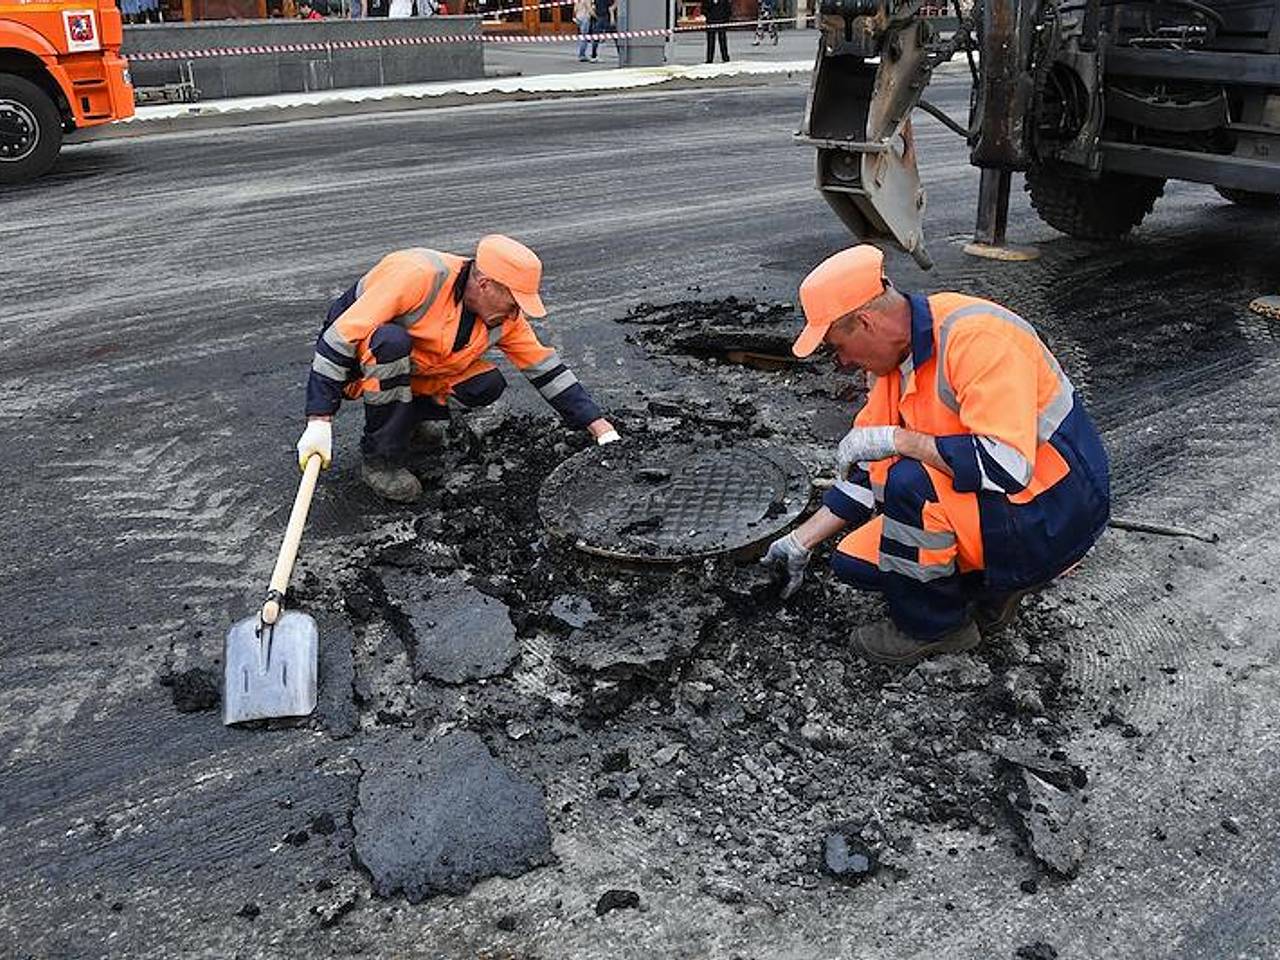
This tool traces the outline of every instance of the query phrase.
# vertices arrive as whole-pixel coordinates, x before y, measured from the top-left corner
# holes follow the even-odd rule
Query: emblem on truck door
[[[100,49],[100,41],[96,27],[94,12],[90,10],[64,11],[63,16],[68,52],[96,51]]]

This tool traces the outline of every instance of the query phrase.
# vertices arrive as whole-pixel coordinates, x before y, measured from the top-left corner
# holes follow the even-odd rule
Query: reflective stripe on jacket
[[[1109,510],[1108,462],[1100,440],[1059,363],[1025,320],[998,304],[955,293],[940,293],[927,298],[911,296],[911,349],[898,374],[872,379],[867,401],[854,420],[857,426],[893,425],[932,435],[953,476],[924,464],[938,496],[936,515],[924,517],[927,541],[915,545],[923,552],[937,550],[940,569],[954,559],[958,571],[987,570],[993,586],[1023,585],[1046,581],[1080,558],[1102,532]],[[847,520],[863,523],[884,496],[884,486],[895,457],[864,465],[829,493],[826,504]],[[955,546],[941,544],[949,532],[955,534]],[[863,531],[862,538],[877,537],[879,532]]]
[[[404,327],[413,341],[409,360],[411,393],[445,402],[454,384],[483,368],[482,356],[496,345],[550,404],[575,425],[584,425],[601,413],[553,348],[543,345],[522,313],[492,332],[463,306],[463,288],[470,259],[423,248],[414,248],[389,253],[356,283],[354,302],[324,329],[317,343],[311,374],[342,383],[342,395],[352,400],[378,388],[380,371],[369,341],[377,327],[390,323]],[[308,414],[333,412],[309,409]]]

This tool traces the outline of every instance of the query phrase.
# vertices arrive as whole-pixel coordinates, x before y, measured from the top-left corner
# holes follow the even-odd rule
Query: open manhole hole
[[[617,321],[638,328],[632,338],[663,354],[688,356],[769,370],[793,369],[802,363],[792,353],[791,344],[803,321],[791,303],[766,304],[730,297],[722,300],[683,301],[662,305],[642,304]]]
[[[543,483],[538,502],[540,516],[548,530],[586,552],[615,559],[656,563],[670,563],[736,551],[773,537],[800,516],[810,500],[810,482],[805,468],[788,451],[768,444],[752,442],[712,449],[690,443],[670,443],[646,450],[621,443],[587,449],[561,464]]]
[[[673,351],[705,359],[715,359],[723,362],[769,370],[790,369],[801,362],[791,351],[793,337],[791,333],[761,333],[756,330],[703,330],[674,338],[672,344]]]

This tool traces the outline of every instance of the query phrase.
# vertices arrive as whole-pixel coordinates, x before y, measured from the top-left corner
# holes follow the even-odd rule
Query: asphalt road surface
[[[1008,265],[968,259],[959,250],[972,225],[976,180],[955,137],[927,118],[918,125],[935,271],[925,276],[900,254],[890,261],[900,286],[971,291],[1003,301],[1042,329],[1098,419],[1113,460],[1115,511],[1219,535],[1216,544],[1111,531],[1059,592],[1080,615],[1067,673],[1088,705],[1110,704],[1138,736],[1080,714],[1071,749],[1087,768],[1095,839],[1078,878],[1020,891],[1023,866],[999,835],[940,830],[922,838],[908,877],[853,889],[819,879],[733,904],[706,897],[696,883],[652,869],[680,827],[655,815],[645,830],[625,822],[556,836],[558,865],[416,906],[370,898],[342,843],[282,839],[319,809],[349,815],[359,771],[346,745],[320,729],[225,731],[213,712],[178,714],[158,675],[218,655],[227,624],[251,612],[269,571],[296,481],[293,453],[312,343],[327,302],[386,251],[416,244],[463,252],[488,230],[518,235],[545,259],[548,332],[606,406],[634,403],[663,375],[610,323],[637,302],[734,295],[789,301],[808,267],[850,241],[812,188],[812,155],[791,143],[805,88],[784,85],[449,109],[96,143],[68,149],[55,175],[4,196],[0,232],[0,461],[6,496],[0,531],[9,558],[0,585],[0,952],[8,956],[473,956],[1012,957],[1018,945],[1050,941],[1064,958],[1224,958],[1280,955],[1276,596],[1280,530],[1280,343],[1276,326],[1244,309],[1251,296],[1280,290],[1277,219],[1229,206],[1209,188],[1173,184],[1135,238],[1108,248],[1066,240],[1035,219],[1020,192],[1012,200],[1011,238],[1042,247],[1039,262]],[[303,564],[314,574],[351,542],[343,532],[404,525],[408,516],[362,497],[356,480],[358,417],[338,421],[337,467],[323,479]],[[314,891],[333,879],[358,888],[357,907],[331,927],[318,925]],[[640,889],[647,909],[596,917],[591,906],[605,887]],[[931,97],[959,115],[967,93],[952,79]],[[516,908],[525,919],[513,932],[494,922]],[[522,383],[509,401],[539,409]]]

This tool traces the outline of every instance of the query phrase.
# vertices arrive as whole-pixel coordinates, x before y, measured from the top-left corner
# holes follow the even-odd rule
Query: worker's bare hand
[[[772,542],[760,563],[768,567],[775,580],[781,585],[780,594],[783,599],[787,599],[795,593],[801,586],[812,552],[801,545],[795,533],[793,532]]]
[[[587,425],[587,429],[596,440],[599,446],[618,441],[620,437],[613,425],[606,418],[598,418]]]

